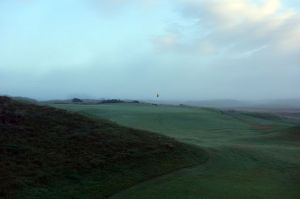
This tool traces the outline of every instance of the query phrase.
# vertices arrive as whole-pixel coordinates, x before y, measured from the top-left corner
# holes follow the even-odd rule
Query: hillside
[[[180,170],[164,176],[146,181],[114,195],[110,199],[178,199],[184,198],[195,199],[201,198],[216,199],[259,199],[263,198],[282,199],[300,199],[300,156],[299,123],[271,113],[262,113],[231,111],[225,111],[209,108],[199,108],[183,106],[168,106],[164,105],[154,106],[147,104],[107,104],[105,105],[54,105],[54,106],[88,115],[97,118],[106,118],[126,126],[153,131],[175,138],[179,141],[204,147],[209,154],[209,161],[191,168]]]
[[[93,119],[77,114],[54,108],[15,101],[7,97],[0,97],[0,198],[41,198],[45,199],[56,198],[104,198],[146,180],[178,169],[200,164],[207,160],[207,154],[199,148],[186,145],[164,136],[144,131],[123,127],[105,120]]]

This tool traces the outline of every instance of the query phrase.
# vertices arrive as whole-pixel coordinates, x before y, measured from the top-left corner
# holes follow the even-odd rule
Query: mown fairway
[[[80,105],[64,105],[53,105],[57,107],[78,112],[99,118],[105,118],[130,127],[149,130],[169,136],[183,142],[200,146],[208,151],[210,155],[209,159],[206,163],[192,168],[184,169],[138,184],[126,190],[115,194],[111,198],[116,199],[120,198],[133,199],[158,199],[172,198],[185,199],[214,198],[239,198],[300,198],[300,131],[296,123],[267,114],[251,114],[235,112],[225,112],[217,110],[186,107],[164,106],[155,106],[143,104]]]

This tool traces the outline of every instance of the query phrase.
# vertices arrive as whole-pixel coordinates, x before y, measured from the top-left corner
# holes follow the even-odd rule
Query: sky
[[[158,92],[161,100],[237,99],[244,100],[300,98],[300,0],[127,0],[0,0],[0,95],[24,96],[39,99],[53,99],[77,97],[84,98],[155,99]]]

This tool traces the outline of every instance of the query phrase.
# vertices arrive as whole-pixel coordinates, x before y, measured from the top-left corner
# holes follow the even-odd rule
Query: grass
[[[109,104],[107,105],[55,105],[56,107],[78,112],[96,118],[105,118],[126,126],[153,131],[172,137],[181,142],[203,147],[209,154],[209,160],[204,164],[181,170],[147,181],[115,194],[110,198],[115,199],[123,198],[132,199],[188,198],[192,199],[205,198],[231,199],[250,198],[300,198],[300,129],[299,124],[270,114],[254,113],[246,113],[231,111],[222,111],[213,109],[186,107],[164,106],[154,106],[146,104]]]
[[[106,198],[116,193],[152,178],[178,170],[200,164],[206,161],[208,156],[205,151],[199,148],[183,144],[171,138],[143,130],[138,130],[120,126],[112,122],[102,119],[93,119],[79,114],[44,106],[40,106],[29,103],[19,102],[6,97],[0,97],[0,198],[29,199],[35,198],[48,199],[57,199],[74,198],[72,199]]]

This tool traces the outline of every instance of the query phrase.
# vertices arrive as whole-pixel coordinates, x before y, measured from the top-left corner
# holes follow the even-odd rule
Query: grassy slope
[[[181,141],[206,147],[210,154],[210,160],[205,164],[180,171],[145,182],[113,196],[114,199],[123,198],[129,199],[134,198],[156,199],[163,198],[279,198],[300,198],[300,155],[299,126],[294,128],[295,124],[267,114],[251,114],[235,112],[225,112],[209,109],[182,107],[161,106],[122,104],[86,106],[69,105],[57,106],[97,117],[107,118],[124,125],[155,131],[165,135],[171,136]]]
[[[96,120],[77,114],[49,107],[39,106],[27,103],[18,102],[5,97],[0,97],[0,198],[39,198],[43,199],[82,198],[104,198],[138,183],[163,174],[182,168],[200,164],[208,158],[203,150],[180,143],[171,138],[139,130],[123,127],[105,120]]]

